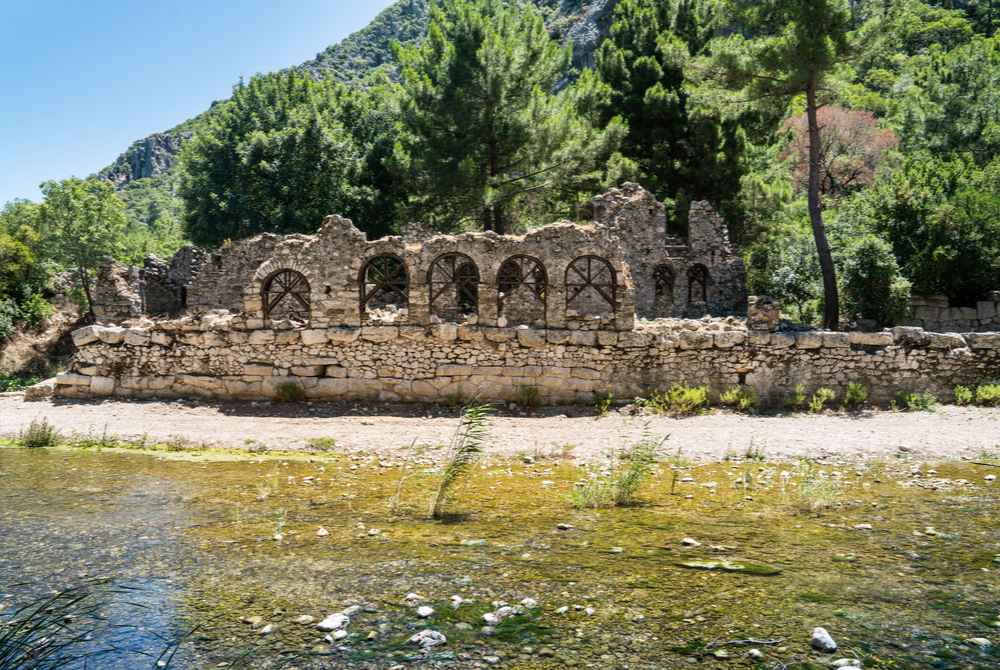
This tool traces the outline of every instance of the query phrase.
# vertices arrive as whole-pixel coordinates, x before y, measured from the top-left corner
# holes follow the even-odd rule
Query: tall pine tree
[[[561,48],[550,39],[537,12],[529,4],[522,9],[501,0],[450,0],[441,7],[432,6],[428,37],[421,45],[395,46],[395,56],[401,68],[400,108],[403,131],[395,159],[414,195],[414,213],[441,230],[472,226],[504,234],[518,215],[519,205],[564,196],[566,192],[595,182],[596,175],[616,149],[626,129],[618,117],[598,129],[597,100],[608,91],[587,73],[557,96],[551,91],[570,65],[570,48]]]

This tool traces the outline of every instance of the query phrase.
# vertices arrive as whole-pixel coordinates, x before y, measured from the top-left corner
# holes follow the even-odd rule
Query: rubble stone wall
[[[379,326],[248,330],[234,326],[233,315],[208,315],[201,319],[156,323],[152,328],[86,327],[73,333],[78,349],[72,372],[59,374],[54,394],[74,398],[104,396],[137,397],[276,398],[281,384],[301,385],[307,398],[423,402],[438,402],[455,396],[512,401],[522,386],[536,387],[543,402],[554,404],[594,402],[595,394],[614,393],[617,398],[641,397],[679,382],[708,386],[715,397],[729,386],[742,383],[753,386],[764,397],[779,403],[796,384],[804,384],[808,393],[821,386],[833,389],[842,397],[849,381],[865,384],[873,401],[887,401],[896,390],[928,392],[945,399],[956,386],[1000,378],[1000,334],[929,334],[911,327],[880,333],[717,331],[686,330],[676,333],[482,327],[441,324],[430,326]]]
[[[977,302],[976,307],[950,307],[947,296],[940,294],[926,296],[916,295],[911,297],[910,304],[914,311],[912,318],[906,321],[904,325],[920,327],[928,331],[939,332],[1000,332],[1000,291],[993,291],[983,300]]]

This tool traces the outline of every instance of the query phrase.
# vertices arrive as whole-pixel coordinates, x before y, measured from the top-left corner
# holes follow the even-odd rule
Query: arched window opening
[[[433,263],[429,274],[430,294],[430,313],[445,322],[462,323],[472,316],[478,316],[479,296],[478,288],[480,280],[478,268],[472,259],[461,253],[450,253],[440,257]]]
[[[688,275],[689,285],[689,296],[688,301],[692,303],[697,302],[706,302],[708,293],[709,274],[707,269],[702,265],[695,265],[690,268]]]
[[[585,256],[575,259],[566,270],[567,309],[586,316],[593,316],[617,311],[615,271],[609,262],[596,256]]]
[[[546,318],[546,301],[547,273],[539,260],[526,256],[514,256],[503,263],[497,276],[497,282],[499,294],[499,315],[507,320],[507,326],[532,325],[539,321],[544,322]]]
[[[362,321],[374,318],[384,321],[393,321],[398,317],[405,316],[408,310],[409,300],[409,280],[405,262],[397,256],[390,254],[383,254],[372,258],[363,266],[359,276],[359,284],[361,292],[361,315]]]
[[[673,296],[675,281],[675,274],[674,270],[670,265],[664,264],[660,264],[655,267],[653,275],[655,288],[655,296],[658,298],[662,297],[669,298]]]
[[[264,282],[262,286],[262,303],[264,318],[275,320],[288,319],[300,326],[308,324],[310,316],[310,287],[304,275],[293,270],[284,269],[271,274]]]

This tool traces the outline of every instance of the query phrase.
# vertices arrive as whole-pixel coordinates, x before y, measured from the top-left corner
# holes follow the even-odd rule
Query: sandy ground
[[[755,449],[776,460],[803,456],[871,459],[890,458],[902,452],[920,458],[979,458],[984,452],[1000,456],[1000,411],[946,406],[935,412],[902,413],[874,410],[853,414],[842,413],[750,416],[721,411],[696,417],[676,418],[637,412],[627,407],[598,418],[590,408],[567,407],[541,408],[531,413],[504,410],[495,418],[490,452],[499,455],[567,455],[589,460],[606,448],[619,446],[645,429],[659,436],[670,434],[666,449],[697,460],[710,460]],[[159,442],[172,440],[230,448],[261,444],[273,449],[313,449],[310,438],[334,438],[336,452],[369,451],[383,453],[403,452],[413,444],[446,445],[457,424],[458,409],[422,405],[336,403],[288,404],[257,402],[183,402],[110,400],[94,401],[61,400],[26,401],[21,393],[0,394],[0,436],[11,436],[36,419],[46,418],[65,434],[106,432],[128,438],[146,437]]]

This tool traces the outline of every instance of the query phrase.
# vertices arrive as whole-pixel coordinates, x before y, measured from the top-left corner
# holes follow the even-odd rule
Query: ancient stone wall
[[[731,385],[747,383],[771,401],[780,402],[796,384],[804,384],[808,393],[821,386],[836,390],[841,397],[850,381],[868,386],[871,399],[885,401],[896,391],[920,391],[948,398],[955,386],[1000,378],[1000,334],[935,334],[903,327],[880,333],[744,331],[727,324],[711,324],[725,329],[670,332],[507,328],[446,324],[428,326],[380,326],[246,330],[238,315],[210,315],[196,319],[150,322],[132,328],[89,326],[73,333],[79,349],[71,371],[58,376],[54,392],[59,396],[275,398],[282,384],[299,384],[308,398],[432,402],[458,396],[511,401],[523,386],[538,388],[540,399],[552,404],[592,402],[596,394],[613,392],[619,398],[641,397],[679,382],[708,386],[715,397]]]
[[[92,293],[94,315],[98,321],[111,322],[124,320],[137,317],[143,313],[141,292],[139,287],[140,277],[139,269],[134,266],[124,266],[117,264],[111,257],[102,257],[99,263],[98,274]]]
[[[913,317],[903,323],[904,325],[919,327],[929,331],[938,332],[1000,332],[1000,291],[993,291],[984,300],[978,301],[976,307],[950,307],[948,297],[942,294],[924,296],[916,295],[911,297],[910,304],[914,311]]]

